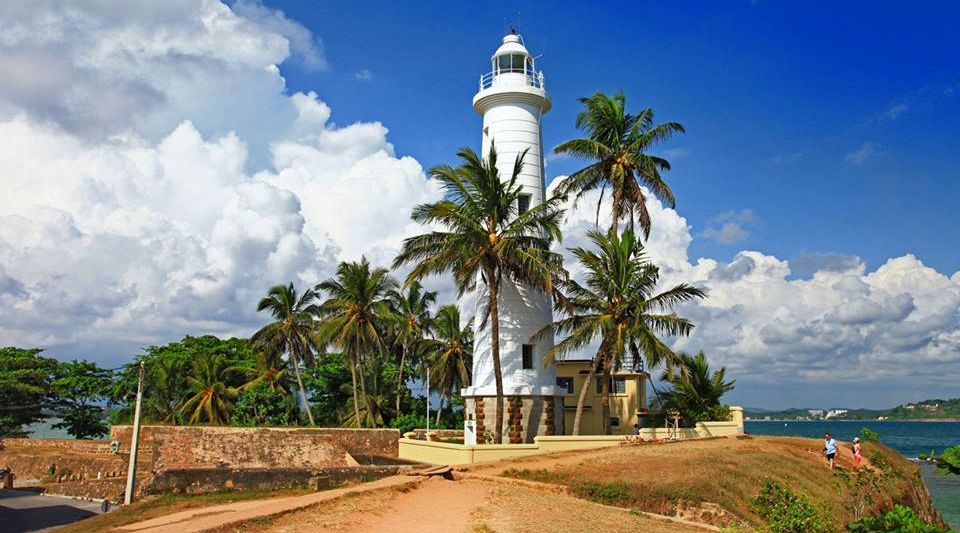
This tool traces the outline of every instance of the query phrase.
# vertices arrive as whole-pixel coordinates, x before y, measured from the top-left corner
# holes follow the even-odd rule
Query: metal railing
[[[544,76],[542,71],[536,73],[536,74],[519,69],[508,69],[487,73],[481,76],[479,82],[479,90],[483,90],[492,87],[497,81],[500,76],[509,75],[506,79],[512,82],[518,78],[512,75],[518,74],[521,75],[525,85],[545,90],[545,85]]]

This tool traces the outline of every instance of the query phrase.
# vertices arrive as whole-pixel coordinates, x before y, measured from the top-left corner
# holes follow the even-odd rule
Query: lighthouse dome
[[[521,36],[515,33],[511,33],[504,36],[502,40],[502,45],[494,52],[493,57],[508,54],[521,54],[529,56],[529,53],[523,44]]]
[[[503,37],[502,44],[494,53],[492,57],[492,72],[496,74],[515,73],[525,74],[532,77],[535,73],[534,60],[525,47],[520,36],[512,32]]]

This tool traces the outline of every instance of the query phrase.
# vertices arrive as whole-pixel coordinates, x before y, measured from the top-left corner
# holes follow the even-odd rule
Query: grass
[[[94,533],[108,531],[117,527],[189,509],[229,503],[238,501],[305,494],[313,491],[305,489],[289,489],[285,490],[235,490],[193,495],[189,494],[166,494],[158,496],[151,496],[111,512],[91,517],[58,529],[58,533]]]
[[[910,474],[916,467],[882,445],[870,443],[864,445],[864,451],[874,464],[882,482],[854,485],[827,469],[820,451],[822,443],[815,439],[755,437],[748,439],[707,440],[659,446],[628,447],[597,452],[578,462],[555,462],[548,468],[536,468],[548,461],[500,471],[503,476],[567,486],[579,497],[596,502],[671,516],[682,515],[723,527],[753,527],[763,525],[766,521],[750,504],[763,487],[763,479],[769,478],[810,501],[835,529],[842,529],[861,513],[869,514],[890,507],[910,493],[915,476]],[[841,465],[848,469],[853,468],[849,453],[841,456]],[[720,505],[720,512],[701,513],[698,508],[716,508],[707,503]],[[870,492],[867,504],[861,496],[864,491]]]

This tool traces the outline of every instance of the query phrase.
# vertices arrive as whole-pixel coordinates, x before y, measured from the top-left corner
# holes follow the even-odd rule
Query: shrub
[[[775,533],[825,533],[833,530],[827,521],[807,499],[781,486],[770,479],[764,479],[761,491],[751,502],[751,508],[765,519],[769,530]]]
[[[953,447],[945,449],[942,455],[937,460],[938,469],[941,474],[951,474],[960,475],[960,445],[958,445]]]
[[[876,432],[866,427],[861,427],[861,434],[864,441],[869,442],[879,442],[879,436],[878,432]]]
[[[891,532],[908,533],[948,533],[950,530],[925,523],[912,508],[901,505],[897,505],[884,515],[872,517],[866,517],[850,523],[848,527],[851,532],[860,533]]]
[[[426,429],[428,422],[426,416],[420,414],[406,413],[398,416],[393,419],[390,424],[391,428],[399,429],[401,434],[412,431],[415,429]],[[430,426],[432,429],[442,429],[443,424],[438,428],[431,422]]]
[[[583,483],[577,487],[577,492],[581,493],[593,501],[609,503],[626,500],[630,500],[630,493],[629,486],[623,482],[603,483],[591,482]]]

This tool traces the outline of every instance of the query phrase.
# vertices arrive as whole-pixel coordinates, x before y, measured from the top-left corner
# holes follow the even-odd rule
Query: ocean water
[[[792,436],[814,438],[822,438],[825,433],[829,433],[839,441],[849,441],[860,433],[862,426],[878,433],[881,442],[896,450],[908,458],[916,458],[920,453],[942,452],[945,448],[960,444],[960,422],[916,422],[882,421],[745,421],[745,431],[757,435]],[[960,476],[940,476],[931,465],[920,464],[922,473],[937,508],[951,527],[960,531]]]

